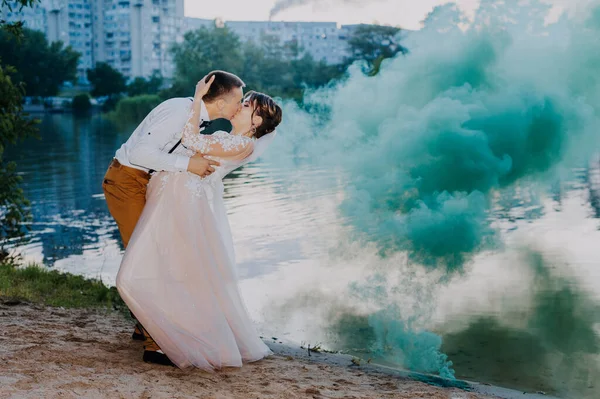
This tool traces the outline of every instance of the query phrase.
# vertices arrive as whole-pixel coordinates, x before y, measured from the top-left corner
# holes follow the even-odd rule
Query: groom
[[[187,171],[204,177],[210,175],[220,163],[204,158],[203,154],[196,154],[190,157],[186,155],[185,149],[181,143],[182,131],[189,117],[191,98],[173,98],[163,102],[151,111],[135,130],[128,140],[118,149],[104,177],[102,186],[109,211],[117,223],[124,247],[128,246],[129,241],[146,202],[146,187],[153,171]],[[214,71],[207,74],[207,79],[214,79],[207,94],[203,98],[201,110],[201,133],[206,134],[210,131],[215,132],[215,125],[220,124],[218,130],[224,130],[222,118],[229,120],[240,110],[245,84],[240,78],[233,74],[222,71]],[[170,364],[169,360],[142,327],[137,324],[132,339],[144,339],[144,361],[162,364]],[[230,122],[227,130],[231,130]]]

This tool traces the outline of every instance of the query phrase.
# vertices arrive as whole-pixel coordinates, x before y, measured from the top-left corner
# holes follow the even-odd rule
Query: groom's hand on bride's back
[[[206,177],[215,171],[214,166],[220,166],[219,162],[205,158],[202,154],[196,154],[190,158],[187,170],[190,172],[202,177]]]

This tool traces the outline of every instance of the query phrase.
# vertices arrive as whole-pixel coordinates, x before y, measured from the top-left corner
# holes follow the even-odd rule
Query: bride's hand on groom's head
[[[198,98],[203,98],[208,92],[215,78],[215,77],[214,73],[208,80],[206,75],[197,83],[196,88],[195,97]]]

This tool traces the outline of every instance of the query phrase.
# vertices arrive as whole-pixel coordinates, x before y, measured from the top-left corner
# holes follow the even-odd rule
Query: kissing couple
[[[108,208],[116,222],[126,250],[116,279],[116,288],[137,322],[132,338],[144,341],[143,361],[161,364],[213,370],[259,360],[272,353],[259,337],[248,314],[238,288],[233,242],[223,199],[223,178],[233,170],[260,157],[275,136],[275,129],[282,120],[282,110],[271,97],[254,91],[243,95],[244,82],[238,76],[222,71],[212,71],[198,82],[194,98],[173,98],[163,102],[151,111],[117,152],[104,177],[103,188]]]

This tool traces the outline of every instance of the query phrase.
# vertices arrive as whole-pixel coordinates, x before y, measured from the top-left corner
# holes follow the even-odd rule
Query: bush
[[[108,113],[115,110],[118,103],[119,103],[122,98],[120,95],[113,95],[108,97],[107,97],[103,103],[102,104],[102,112]]]
[[[20,187],[21,177],[16,170],[15,162],[6,162],[3,158],[4,149],[8,146],[16,143],[26,137],[35,135],[37,130],[35,126],[38,122],[27,115],[23,110],[23,100],[24,90],[21,84],[14,84],[12,78],[15,72],[14,68],[0,65],[0,90],[2,101],[0,101],[0,249],[7,240],[23,237],[25,232],[24,224],[30,220],[29,204],[24,195],[23,191]]]
[[[88,113],[91,109],[92,105],[91,106],[90,98],[88,94],[79,94],[74,97],[71,104],[73,113],[76,115],[83,115]]]
[[[109,113],[109,118],[119,123],[138,123],[145,118],[148,113],[155,107],[162,102],[161,98],[157,95],[139,95],[141,96],[130,97],[121,99],[117,105],[115,111]]]

